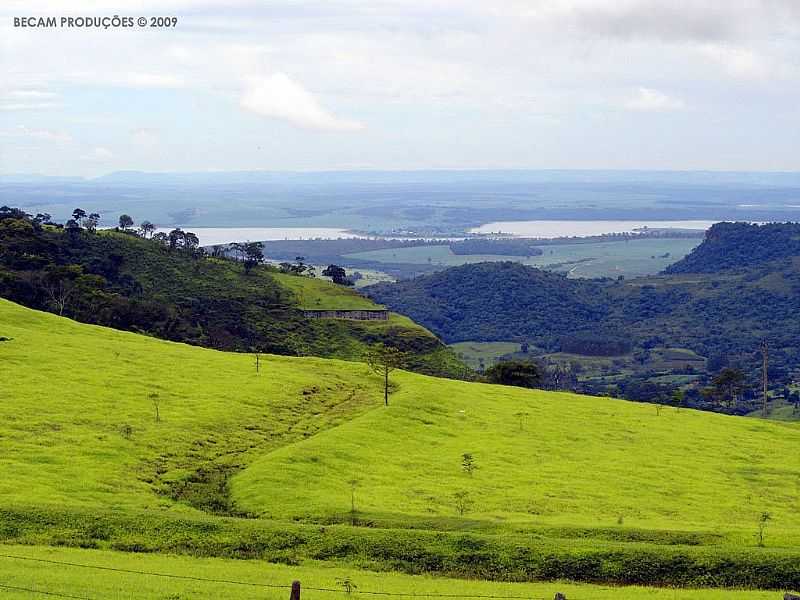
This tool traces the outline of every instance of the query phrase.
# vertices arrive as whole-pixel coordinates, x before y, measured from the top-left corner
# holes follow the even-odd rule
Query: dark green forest
[[[665,270],[667,274],[690,273],[716,273],[727,270],[745,268],[793,257],[800,257],[800,223],[770,223],[762,225],[738,222],[722,222],[714,225],[707,231],[704,241],[691,253]]]

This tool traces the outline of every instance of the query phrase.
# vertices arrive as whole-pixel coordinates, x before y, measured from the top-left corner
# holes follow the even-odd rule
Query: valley
[[[237,599],[250,584],[230,584],[231,576],[182,579],[191,561],[202,561],[207,573],[225,570],[278,596],[288,589],[287,573],[328,594],[373,594],[556,594],[638,598],[667,593],[688,599],[736,594],[735,589],[796,589],[799,585],[800,456],[793,407],[775,401],[771,420],[716,407],[654,400],[630,382],[642,375],[667,389],[704,385],[708,358],[666,338],[665,298],[678,298],[687,309],[683,288],[698,286],[727,298],[730,285],[755,308],[741,283],[785,295],[789,311],[793,276],[784,259],[794,249],[766,250],[748,265],[759,277],[726,267],[709,279],[694,275],[739,234],[723,225],[668,273],[641,279],[576,279],[509,261],[465,264],[411,281],[367,287],[369,296],[315,275],[301,258],[268,265],[252,245],[232,247],[241,257],[204,252],[180,229],[152,239],[129,229],[104,230],[44,223],[15,209],[4,208],[0,224],[0,331],[0,466],[6,475],[0,484],[0,572],[11,597],[27,597],[45,583],[80,595],[88,581],[79,573],[101,565],[107,574],[93,588],[125,597],[124,578],[167,578],[179,598],[213,592]],[[498,358],[543,363],[549,377],[537,389],[491,384],[489,365]],[[665,340],[643,348],[626,340],[615,307],[641,317],[629,326],[643,328],[654,317]],[[482,240],[454,246],[458,251],[487,247],[540,256],[527,240]],[[308,317],[306,311],[377,311],[394,309],[383,322]],[[632,400],[560,390],[594,385],[626,386]],[[155,582],[137,587],[135,597],[150,597],[166,588]],[[388,347],[397,359],[384,374],[376,356]],[[775,232],[791,241],[794,229],[757,228],[756,235]],[[253,583],[254,561],[270,563]],[[397,251],[434,248],[398,242]],[[486,341],[457,340],[483,330]],[[374,242],[337,239],[338,246]],[[779,278],[763,272],[782,264]],[[621,246],[650,240],[604,242]],[[507,311],[506,299],[523,311]]]

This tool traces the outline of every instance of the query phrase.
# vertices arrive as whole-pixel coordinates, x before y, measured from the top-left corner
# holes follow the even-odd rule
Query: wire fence
[[[232,585],[266,589],[291,591],[292,586],[277,584],[213,578],[177,574],[72,562],[8,554],[0,554],[0,559],[16,560],[53,565],[135,575],[214,584]],[[345,595],[397,597],[412,598],[452,598],[498,600],[553,600],[552,597],[525,595],[474,594],[464,593],[391,592],[387,591],[354,589],[350,593],[345,585],[338,588],[309,586],[303,585],[302,591],[333,593]],[[0,589],[11,591],[19,591],[42,595],[80,600],[102,600],[98,598],[91,598],[47,590],[30,588],[0,583]],[[592,600],[585,597],[577,598],[570,596],[569,600]]]
[[[78,596],[43,590],[5,584],[0,584],[0,589],[11,591],[17,591],[31,593],[40,595],[79,600],[96,600],[96,599],[83,596]]]

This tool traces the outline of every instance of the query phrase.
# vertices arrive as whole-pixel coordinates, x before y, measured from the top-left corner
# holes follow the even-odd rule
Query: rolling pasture
[[[474,529],[501,530],[540,527],[630,528],[652,530],[705,532],[752,547],[760,514],[770,513],[768,541],[780,547],[800,544],[800,528],[796,516],[800,501],[800,459],[797,452],[800,427],[688,410],[657,411],[653,405],[561,393],[533,391],[398,374],[389,410],[371,410],[335,428],[268,454],[232,478],[232,493],[236,504],[265,517],[319,522],[348,519],[353,496],[358,519],[413,528],[429,521],[468,520]],[[473,456],[474,468],[470,472],[462,463],[465,453]],[[466,508],[457,498],[466,492]]]
[[[380,380],[363,364],[325,359],[260,356],[258,372],[253,355],[219,352],[79,323],[0,300],[0,423],[0,554],[163,572],[287,585],[295,577],[343,595],[340,580],[350,577],[362,592],[550,595],[561,590],[571,598],[767,598],[756,592],[612,589],[601,585],[530,583],[566,579],[589,583],[788,589],[800,583],[800,531],[796,517],[800,500],[800,428],[795,424],[750,420],[686,410],[655,410],[652,405],[453,381],[400,372],[393,374],[389,407],[382,406]],[[0,557],[0,573],[9,598],[34,598],[33,588],[91,598],[237,598],[286,596],[285,590],[216,586],[182,579],[147,580],[117,571],[82,572],[80,568]]]
[[[3,379],[0,395],[1,430],[0,463],[4,476],[0,482],[0,495],[5,503],[22,504],[93,505],[186,511],[190,508],[169,498],[196,480],[198,471],[240,467],[253,456],[328,427],[369,406],[372,400],[379,397],[378,386],[363,364],[310,358],[262,356],[257,374],[254,355],[218,352],[75,322],[0,300],[0,334],[12,340],[0,343]]]

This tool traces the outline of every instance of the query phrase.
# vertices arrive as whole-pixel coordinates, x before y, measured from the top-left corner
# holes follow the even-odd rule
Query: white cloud
[[[363,129],[363,124],[353,120],[336,117],[322,107],[313,95],[283,73],[277,73],[267,78],[251,80],[240,100],[240,106],[262,116],[285,120],[300,128],[328,131],[354,131]]]
[[[640,87],[633,96],[624,103],[624,107],[630,110],[641,111],[651,111],[656,112],[681,110],[685,108],[685,104],[682,100],[672,97],[652,88]]]
[[[743,79],[766,79],[770,74],[771,68],[763,58],[750,49],[718,44],[705,44],[700,47],[701,55],[721,67],[731,76]]]
[[[77,128],[89,118],[103,124],[105,137],[76,152],[53,152],[50,161],[62,169],[99,170],[104,166],[77,161],[96,142],[113,148],[120,169],[156,165],[160,168],[329,168],[332,163],[357,163],[367,156],[374,165],[427,164],[499,164],[510,159],[536,166],[606,164],[609,146],[636,145],[652,124],[659,127],[658,112],[685,109],[675,134],[675,149],[658,154],[650,164],[668,167],[691,162],[683,157],[695,150],[698,168],[713,157],[730,168],[762,163],[767,156],[787,156],[786,164],[795,164],[796,100],[800,90],[800,0],[433,0],[136,0],[142,15],[152,9],[179,16],[178,27],[165,31],[32,30],[10,26],[14,14],[107,14],[101,3],[79,0],[6,0],[0,7],[0,56],[14,57],[14,61],[0,61],[0,130],[24,121],[30,128]],[[715,119],[733,123],[743,134],[762,131],[759,122],[784,122],[758,152],[752,147],[725,155],[734,127],[711,126]],[[282,131],[281,140],[259,145],[271,126],[269,119],[278,119],[305,130],[351,131],[370,126],[361,136],[318,136],[319,143],[309,146],[307,135]],[[32,140],[5,140],[2,169],[16,169],[17,149]],[[173,123],[179,136],[145,130],[160,123]],[[517,139],[537,139],[537,145],[515,148]],[[44,109],[63,108],[57,122]],[[609,106],[622,110],[606,120]],[[265,119],[240,118],[245,111]],[[559,126],[559,136],[541,128]],[[24,93],[2,94],[10,86]],[[700,153],[696,138],[709,145]],[[727,165],[724,155],[741,162]],[[158,121],[146,114],[159,111]]]
[[[88,153],[81,156],[81,160],[95,162],[103,162],[107,161],[113,157],[113,153],[108,149],[104,147],[95,147]]]
[[[35,129],[29,128],[23,125],[20,125],[15,128],[8,130],[0,131],[0,137],[9,137],[33,139],[62,144],[73,142],[72,136],[65,132],[46,129]]]

